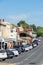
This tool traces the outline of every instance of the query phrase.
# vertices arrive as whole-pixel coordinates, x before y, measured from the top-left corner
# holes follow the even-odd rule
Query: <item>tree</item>
[[[43,27],[39,26],[37,28],[37,36],[43,36]]]
[[[43,36],[43,32],[41,32],[37,31],[37,37],[42,36]]]
[[[37,32],[37,26],[36,28],[35,24],[29,26],[32,28],[33,28],[34,32]]]
[[[21,26],[25,28],[29,28],[29,23],[28,25],[25,21],[21,20],[21,22],[20,20],[18,24],[17,22],[17,26]]]

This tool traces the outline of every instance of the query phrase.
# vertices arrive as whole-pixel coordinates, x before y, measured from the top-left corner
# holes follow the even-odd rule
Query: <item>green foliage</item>
[[[43,36],[43,27],[38,26],[37,29],[37,36]]]
[[[20,20],[18,24],[17,22],[17,26],[21,26],[25,28],[29,28],[29,26],[25,21],[21,20],[21,22]]]
[[[37,33],[37,36],[43,36],[43,27],[39,26],[37,28],[35,24],[30,25],[23,20],[22,20],[20,21],[18,22],[20,23],[17,23],[17,27],[18,26],[21,26],[25,28],[33,28],[33,31]],[[11,25],[14,27],[16,26],[16,25],[14,24]]]
[[[37,32],[37,37],[42,36],[43,36],[43,33],[41,32]]]
[[[29,26],[32,28],[33,28],[34,32],[37,32],[37,26],[36,28],[35,24]]]
[[[39,32],[43,32],[43,27],[37,27],[37,29]]]

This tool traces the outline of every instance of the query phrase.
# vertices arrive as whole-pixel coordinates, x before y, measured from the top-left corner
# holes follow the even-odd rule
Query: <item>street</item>
[[[43,65],[43,38],[41,38],[41,42],[40,43],[37,47],[33,49],[28,51],[29,52],[25,52],[21,54],[17,57],[15,57],[12,59],[7,59],[3,62],[1,63],[9,63],[13,65]]]

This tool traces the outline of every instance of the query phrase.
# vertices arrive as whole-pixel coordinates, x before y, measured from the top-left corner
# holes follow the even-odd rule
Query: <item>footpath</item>
[[[1,62],[0,62],[0,65],[16,65],[14,64],[7,63]]]

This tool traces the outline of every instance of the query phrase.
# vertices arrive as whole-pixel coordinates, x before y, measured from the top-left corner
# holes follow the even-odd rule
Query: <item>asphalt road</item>
[[[28,51],[29,52],[25,52],[21,54],[17,57],[15,57],[12,59],[8,59],[5,61],[3,62],[6,63],[10,63],[14,65],[43,65],[43,38],[39,38],[41,39],[41,41],[37,47],[33,49]]]

